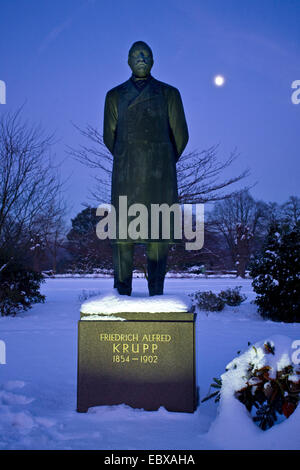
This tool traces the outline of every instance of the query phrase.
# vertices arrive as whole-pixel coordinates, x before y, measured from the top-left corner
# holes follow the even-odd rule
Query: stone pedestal
[[[179,412],[193,412],[196,407],[195,356],[195,314],[186,312],[157,312],[153,313],[141,312],[117,313],[113,316],[81,314],[81,319],[78,325],[78,383],[77,412],[86,412],[89,407],[100,405],[114,405],[123,403],[135,408],[141,408],[147,410],[157,410],[161,405],[170,411]]]

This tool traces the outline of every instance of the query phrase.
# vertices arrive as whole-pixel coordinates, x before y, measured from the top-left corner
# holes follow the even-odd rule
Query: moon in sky
[[[219,87],[223,86],[225,82],[225,80],[224,76],[220,75],[216,75],[214,78],[214,84]]]

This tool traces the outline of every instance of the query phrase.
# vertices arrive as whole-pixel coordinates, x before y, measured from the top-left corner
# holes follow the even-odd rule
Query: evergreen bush
[[[1,316],[14,316],[23,310],[27,310],[31,307],[33,303],[44,302],[46,297],[39,292],[41,283],[44,281],[42,274],[28,269],[18,262],[14,261],[5,262],[0,260],[0,312]]]
[[[193,308],[197,307],[201,310],[210,311],[220,311],[224,309],[225,303],[224,301],[219,295],[215,294],[211,291],[198,291],[191,295],[193,302]]]
[[[246,295],[240,293],[242,286],[235,286],[237,287],[231,289],[229,288],[220,292],[219,296],[223,299],[226,304],[230,306],[239,306],[242,302],[246,300]]]
[[[300,224],[298,223],[294,228],[273,226],[270,228],[266,242],[261,254],[253,262],[250,270],[250,274],[253,279],[252,286],[257,295],[255,301],[262,316],[275,321],[292,322],[300,322]]]
[[[192,299],[192,308],[194,312],[197,306],[200,310],[213,311],[219,311],[223,310],[226,304],[230,306],[238,306],[247,298],[244,294],[240,294],[241,285],[234,288],[222,291],[218,294],[216,294],[211,291],[198,291],[190,295]]]

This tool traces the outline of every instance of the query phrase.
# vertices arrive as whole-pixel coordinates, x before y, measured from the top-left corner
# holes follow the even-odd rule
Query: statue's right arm
[[[110,152],[113,153],[115,141],[117,125],[118,116],[117,105],[116,93],[112,90],[107,93],[105,101],[104,117],[103,130],[103,139],[104,143]]]

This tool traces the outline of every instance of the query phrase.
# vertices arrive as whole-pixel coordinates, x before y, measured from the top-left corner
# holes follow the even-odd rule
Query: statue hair
[[[129,54],[127,55],[130,55],[133,49],[137,46],[142,46],[146,47],[150,52],[153,59],[153,54],[151,49],[149,45],[143,41],[137,41],[133,43],[129,51]]]

